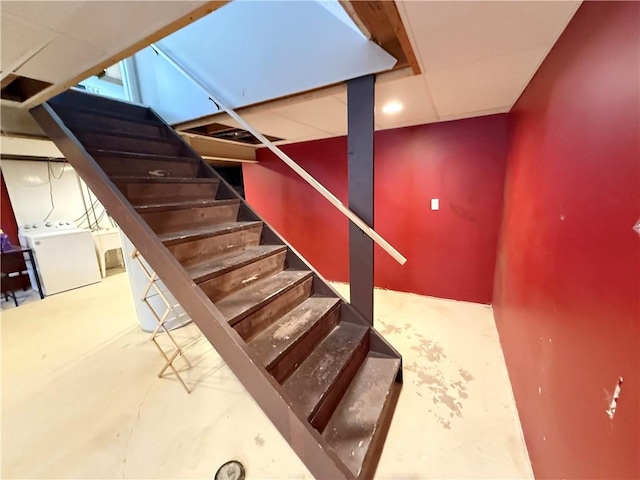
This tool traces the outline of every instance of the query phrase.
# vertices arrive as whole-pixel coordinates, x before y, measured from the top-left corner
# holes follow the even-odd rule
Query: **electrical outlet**
[[[435,198],[431,199],[431,210],[435,211],[438,210],[439,210],[439,199]]]

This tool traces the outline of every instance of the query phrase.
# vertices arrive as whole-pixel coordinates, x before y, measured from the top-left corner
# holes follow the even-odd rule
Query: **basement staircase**
[[[401,357],[381,335],[239,197],[236,192],[149,108],[71,90],[30,111],[129,238],[316,478],[339,479],[373,478],[402,384]]]

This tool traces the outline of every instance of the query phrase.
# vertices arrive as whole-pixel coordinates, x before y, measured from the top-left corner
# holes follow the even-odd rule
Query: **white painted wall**
[[[86,229],[89,223],[86,218],[76,171],[68,163],[40,161],[4,160],[0,165],[18,225],[42,223],[51,210],[51,198],[53,198],[54,209],[48,220],[75,220],[79,227]],[[156,325],[155,319],[141,299],[147,283],[146,278],[136,263],[130,257],[133,247],[127,238],[122,234],[123,254],[128,273],[136,311],[141,328],[146,331],[151,331]],[[86,196],[91,195],[98,218],[105,209],[92,193],[87,194],[87,185],[79,179]],[[103,228],[113,228],[114,224],[110,222],[106,214],[98,224]],[[185,316],[173,318],[167,324],[173,327],[185,322]],[[107,258],[107,267],[114,266],[118,263],[117,255],[111,260]],[[160,311],[160,299],[156,296],[150,302]],[[184,313],[179,308],[177,313]],[[93,214],[89,217],[93,222]]]
[[[192,119],[215,113],[219,110],[208,99],[207,94],[200,89],[154,52],[151,48],[147,47],[135,54],[133,58],[137,78],[139,93],[141,97],[138,101],[153,108],[157,114],[169,123],[176,123],[184,119]]]
[[[88,226],[80,189],[82,184],[87,202],[91,199],[95,204],[95,210],[98,218],[105,209],[91,192],[87,193],[87,187],[82,180],[78,184],[78,175],[70,164],[59,162],[11,160],[3,160],[0,166],[7,185],[7,189],[15,214],[17,222],[19,226],[29,223],[43,222],[49,214],[49,220],[75,220],[81,228]],[[99,225],[104,228],[113,227],[105,213]]]
[[[392,68],[396,60],[374,43],[369,41],[356,29],[330,8],[315,1],[250,1],[236,0],[157,43],[231,107],[235,108],[320,87]],[[216,108],[207,100],[207,95],[178,74],[148,47],[134,56],[142,95],[142,102],[151,106],[170,123],[178,123],[215,112]]]

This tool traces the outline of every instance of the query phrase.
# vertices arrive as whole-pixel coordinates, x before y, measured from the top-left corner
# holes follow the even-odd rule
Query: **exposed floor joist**
[[[415,75],[421,74],[421,70],[398,10],[394,1],[356,0],[358,1],[341,0],[340,3],[352,19],[365,35],[398,60],[395,69],[402,68],[409,66]]]

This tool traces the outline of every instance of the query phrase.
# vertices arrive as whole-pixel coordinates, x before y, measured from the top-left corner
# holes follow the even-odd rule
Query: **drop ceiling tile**
[[[272,112],[287,118],[309,126],[327,133],[335,135],[345,135],[347,131],[347,108],[345,104],[332,96],[317,98],[306,102],[290,105],[272,110]]]
[[[346,89],[343,93],[337,94],[333,96],[333,97],[344,105],[348,104],[347,103],[347,98]]]
[[[31,58],[17,70],[17,74],[53,83],[61,82],[76,74],[85,70],[106,57],[105,53],[92,46],[68,37],[57,37],[43,49]]]
[[[445,117],[475,111],[489,110],[494,108],[511,107],[520,95],[544,58],[548,51],[547,47],[537,48],[467,64],[434,70],[428,72],[428,81],[435,105],[440,116]]]
[[[3,72],[16,68],[20,63],[28,58],[53,38],[54,34],[48,30],[43,28],[27,24],[21,20],[13,18],[4,13],[4,2],[2,3],[1,30],[1,48],[0,53],[1,63],[0,67]]]
[[[426,72],[434,68],[448,67],[504,55],[544,45],[552,46],[579,6],[580,1],[566,1],[546,2],[540,1],[500,2],[483,1],[481,2],[403,2],[415,41]]]
[[[396,128],[433,122],[438,120],[438,116],[432,104],[429,92],[423,76],[417,76],[405,77],[390,81],[376,84],[376,98],[375,117],[376,125],[383,129]],[[400,102],[403,106],[403,110],[395,114],[384,114],[381,109],[390,101]]]

